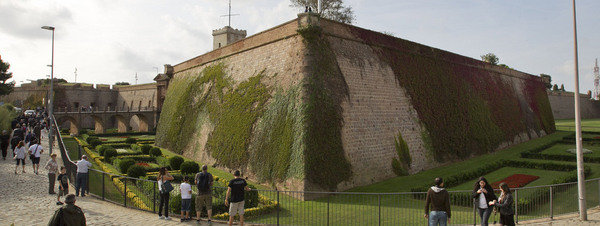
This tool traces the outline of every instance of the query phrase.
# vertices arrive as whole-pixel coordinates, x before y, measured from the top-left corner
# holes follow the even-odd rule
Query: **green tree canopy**
[[[552,80],[550,75],[546,74],[542,74],[544,73],[540,74],[540,76],[542,79],[544,83],[547,88],[547,89],[551,89],[552,87],[552,83],[551,85]]]
[[[323,9],[322,17],[344,23],[352,24],[355,18],[354,12],[350,6],[343,5],[343,0],[322,0],[322,11]],[[312,8],[315,13],[317,10],[317,0],[291,0],[292,5],[291,6],[304,9],[307,6]]]
[[[9,67],[10,69],[10,64],[5,62],[1,59],[0,60],[0,96],[6,95],[12,92],[13,89],[15,84],[14,82],[15,81],[6,83],[8,79],[12,78],[12,72],[8,72]]]
[[[554,84],[552,87],[552,91],[559,91],[559,89],[557,85],[558,84]]]
[[[487,54],[481,56],[482,61],[489,63],[493,65],[498,65],[499,61],[499,59],[495,54],[491,53],[487,53]]]

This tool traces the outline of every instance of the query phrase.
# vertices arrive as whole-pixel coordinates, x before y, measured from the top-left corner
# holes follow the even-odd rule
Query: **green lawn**
[[[534,169],[520,168],[509,167],[505,167],[483,176],[490,182],[488,183],[493,183],[497,181],[500,181],[505,178],[514,174],[524,174],[528,175],[539,176],[540,178],[528,184],[527,186],[533,186],[546,185],[551,184],[556,177],[560,177],[569,175],[569,172],[555,171],[551,171]],[[479,179],[475,179],[451,188],[453,190],[472,190],[474,183]]]
[[[563,155],[570,155],[575,156],[575,154],[573,154],[566,151],[569,149],[575,149],[575,145],[567,144],[558,144],[541,152],[544,154]],[[589,156],[600,157],[600,147],[598,146],[584,145],[583,148],[586,149],[593,151],[590,153],[584,154],[584,156]]]
[[[582,119],[581,122],[582,127],[583,131],[598,132],[600,132],[600,119]],[[558,120],[555,120],[555,124],[557,129],[567,131],[575,131],[575,123],[574,119],[562,119]]]
[[[424,184],[431,184],[436,177],[448,177],[459,173],[462,171],[473,170],[479,168],[482,164],[492,162],[503,160],[510,160],[521,159],[519,153],[525,150],[558,141],[572,134],[571,132],[557,131],[557,132],[541,138],[525,142],[506,149],[489,154],[477,157],[461,162],[455,163],[425,171],[412,175],[393,178],[388,180],[365,186],[355,188],[350,190],[353,192],[406,192],[411,191],[411,188],[420,187]],[[531,160],[527,159],[527,161],[534,161],[536,160]]]

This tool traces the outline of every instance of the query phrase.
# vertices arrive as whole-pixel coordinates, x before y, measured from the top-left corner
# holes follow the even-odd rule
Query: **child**
[[[191,219],[189,215],[190,213],[192,195],[192,191],[191,186],[187,177],[183,177],[183,182],[180,186],[181,196],[182,200],[181,205],[181,213],[182,217],[181,222],[183,222]]]
[[[64,204],[60,201],[60,197],[69,193],[68,186],[68,177],[66,173],[66,168],[63,166],[61,166],[60,171],[60,173],[57,180],[59,181],[59,191],[57,197],[57,205],[62,205]]]

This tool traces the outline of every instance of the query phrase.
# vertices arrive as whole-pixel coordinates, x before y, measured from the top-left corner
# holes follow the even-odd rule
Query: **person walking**
[[[25,173],[25,162],[26,150],[23,141],[19,141],[19,142],[15,148],[14,151],[14,157],[12,157],[16,160],[15,173],[16,174],[17,174],[17,170],[19,165],[21,164],[22,166],[22,173]]]
[[[68,181],[68,177],[66,173],[66,167],[62,166],[61,165],[60,172],[60,173],[57,179],[58,182],[59,180],[59,191],[57,195],[57,205],[62,205],[64,204],[60,201],[60,197],[66,195],[68,195],[69,191]]]
[[[491,201],[489,204],[497,207],[500,214],[500,224],[502,225],[515,226],[514,217],[514,208],[513,210],[514,200],[512,194],[507,184],[503,182],[499,186],[501,190],[501,194],[498,200]]]
[[[436,178],[434,182],[434,186],[429,189],[426,196],[425,211],[425,218],[428,219],[428,226],[446,226],[450,221],[451,215],[451,211],[448,192],[444,188],[444,183],[442,178]],[[431,204],[431,212],[429,212],[430,208]]]
[[[38,139],[36,140],[41,141],[41,133],[42,125],[41,127],[40,122],[36,122],[36,124],[33,129],[34,135],[35,135],[35,139]]]
[[[170,192],[173,188],[171,184],[170,185],[170,181],[174,179],[169,173],[166,168],[167,167],[163,167],[159,169],[159,174],[157,178],[159,190],[160,197],[159,202],[159,209],[158,216],[159,214],[159,219],[163,219],[170,220],[169,215],[168,217],[169,211],[169,198]],[[164,218],[162,211],[164,208]]]
[[[87,156],[83,154],[82,159],[76,162],[77,167],[76,182],[76,190],[75,192],[78,197],[79,195],[81,190],[81,197],[84,197],[86,189],[89,169],[92,165],[91,163],[87,161]]]
[[[474,204],[477,208],[479,215],[481,219],[481,226],[487,226],[490,217],[493,210],[493,206],[490,206],[489,203],[497,199],[493,189],[486,179],[485,177],[480,177],[478,181],[474,185],[472,194],[472,198],[474,202]]]
[[[85,215],[81,208],[75,205],[76,196],[72,194],[68,194],[65,199],[65,203],[68,205],[63,206],[56,210],[53,216],[48,224],[50,226],[61,226],[65,225],[72,226],[86,226],[86,220]]]
[[[51,157],[51,159],[46,163],[45,168],[48,172],[49,186],[49,194],[57,194],[54,192],[56,177],[56,175],[58,171],[58,164],[56,160],[57,153],[54,153],[50,155]]]
[[[252,190],[248,187],[247,181],[241,178],[241,174],[239,170],[237,170],[233,173],[235,178],[230,181],[228,185],[228,189],[226,194],[225,205],[229,207],[229,215],[230,215],[228,224],[231,226],[233,223],[235,215],[239,215],[240,225],[243,226],[244,224],[244,192]]]
[[[182,201],[181,202],[181,213],[182,219],[181,217],[181,222],[184,222],[191,219],[190,216],[191,203],[192,195],[192,188],[190,184],[189,185],[189,180],[185,175],[183,178],[183,183],[180,184],[180,192]]]
[[[32,162],[32,167],[35,174],[37,175],[39,170],[39,165],[41,154],[44,150],[37,140],[35,140],[31,143],[35,143],[29,147],[29,152],[30,158]]]
[[[197,220],[198,223],[200,220],[200,215],[203,207],[206,207],[207,211],[208,218],[208,222],[211,223],[212,209],[212,196],[213,176],[207,172],[207,165],[202,165],[202,172],[197,173],[195,177],[195,184],[197,185],[198,193],[196,197],[195,204]]]
[[[14,155],[12,155],[14,158],[15,150],[17,147],[20,141],[22,141],[22,139],[18,136],[13,136],[10,141],[12,153]]]
[[[2,154],[3,161],[4,160],[6,160],[6,158],[8,151],[8,147],[10,143],[10,136],[7,131],[8,130],[3,130],[0,136],[0,147]]]

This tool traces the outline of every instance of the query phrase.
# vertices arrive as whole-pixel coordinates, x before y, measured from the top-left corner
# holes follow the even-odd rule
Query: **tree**
[[[544,73],[540,74],[540,76],[542,79],[544,83],[547,88],[547,89],[551,89],[552,87],[551,80],[552,82],[551,76],[547,74],[542,74]]]
[[[9,67],[10,69],[10,64],[5,62],[0,59],[0,96],[8,95],[8,94],[12,92],[15,84],[15,81],[6,83],[8,79],[12,78],[12,72],[8,72]]]
[[[128,82],[119,82],[115,83],[115,85],[130,85],[130,83]]]
[[[354,13],[351,7],[343,5],[343,0],[322,0],[322,11],[323,9],[322,17],[344,23],[352,24],[355,18]],[[318,0],[291,0],[292,6],[298,8],[305,9],[307,6],[312,8],[315,13],[318,7],[317,8]]]
[[[36,80],[38,86],[42,86],[49,85],[50,83],[50,79],[48,78],[46,79],[40,79]],[[54,84],[64,83],[68,83],[67,80],[60,78],[53,78]]]
[[[482,61],[489,63],[493,65],[498,65],[499,59],[495,54],[491,53],[487,53],[487,54],[481,56]]]
[[[554,84],[552,87],[552,91],[559,91],[559,89],[557,85],[558,84]]]
[[[560,91],[564,91],[563,92],[565,91],[564,84],[561,84]]]

